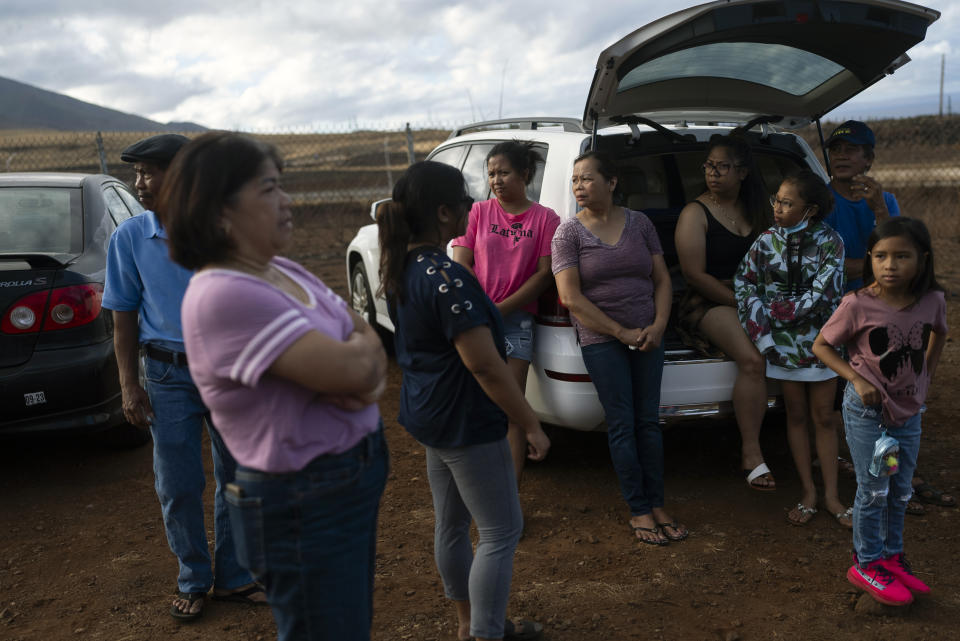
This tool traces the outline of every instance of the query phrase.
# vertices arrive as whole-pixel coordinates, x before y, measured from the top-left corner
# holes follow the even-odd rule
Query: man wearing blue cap
[[[885,191],[875,179],[866,175],[874,160],[875,137],[873,132],[864,122],[849,120],[836,127],[827,140],[832,177],[830,185],[836,205],[825,221],[839,233],[845,245],[846,292],[863,286],[862,276],[868,238],[874,227],[888,218],[901,214],[895,195]],[[907,508],[908,513],[918,515],[926,513],[923,503],[955,508],[957,499],[928,484],[917,469],[913,478],[915,493]],[[851,471],[852,465],[841,459],[841,465]]]
[[[136,195],[148,210],[121,223],[110,239],[102,307],[113,310],[115,351],[119,368],[124,416],[131,424],[150,429],[153,438],[155,486],[160,501],[168,543],[179,562],[178,591],[169,613],[182,622],[196,619],[202,614],[205,596],[213,586],[213,598],[251,603],[265,603],[264,591],[237,562],[224,493],[225,485],[234,480],[236,463],[210,423],[210,417],[191,378],[184,349],[180,317],[181,301],[192,273],[170,260],[164,228],[153,209],[166,171],[179,149],[189,140],[177,134],[162,134],[138,141],[122,151],[121,160],[134,164]],[[203,422],[207,422],[216,481],[214,522],[216,539],[213,570],[204,525],[203,493],[205,482],[201,449]],[[142,351],[146,389],[140,384],[138,363]]]
[[[862,277],[867,240],[874,227],[891,216],[899,216],[899,206],[893,194],[882,190],[882,186],[873,178],[866,175],[874,161],[875,135],[864,122],[849,120],[835,128],[826,141],[832,175],[830,186],[834,196],[835,205],[831,213],[825,218],[825,222],[838,232],[844,243],[845,257],[846,292],[863,286]]]

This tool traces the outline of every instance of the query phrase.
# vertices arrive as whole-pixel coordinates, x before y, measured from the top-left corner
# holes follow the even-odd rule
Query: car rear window
[[[15,188],[0,188],[0,253],[79,253],[82,249],[82,223],[80,190],[67,188]]]
[[[723,42],[708,44],[671,53],[654,59],[631,70],[619,81],[618,92],[627,91],[642,85],[681,78],[718,77],[745,81],[770,87],[797,96],[805,95],[844,70],[843,66],[813,53],[785,45],[747,42]]]

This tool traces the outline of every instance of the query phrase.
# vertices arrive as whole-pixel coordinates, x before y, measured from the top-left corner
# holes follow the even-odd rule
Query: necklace
[[[739,234],[739,220],[736,215],[736,211],[734,209],[734,217],[728,214],[725,207],[721,205],[716,195],[711,192],[710,197],[717,209],[720,216],[728,221]]]

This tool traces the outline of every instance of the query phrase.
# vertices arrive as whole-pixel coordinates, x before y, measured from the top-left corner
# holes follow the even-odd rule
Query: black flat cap
[[[128,146],[121,153],[121,160],[128,163],[147,162],[168,166],[181,147],[189,141],[187,137],[177,134],[160,134],[143,139]]]

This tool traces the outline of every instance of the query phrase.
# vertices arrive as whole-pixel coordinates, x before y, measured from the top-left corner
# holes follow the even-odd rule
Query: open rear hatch
[[[924,39],[928,26],[941,16],[938,11],[896,0],[831,1],[827,0],[721,0],[679,11],[642,27],[601,52],[583,116],[584,128],[591,129],[618,124],[624,116],[641,115],[657,122],[745,123],[759,116],[779,116],[778,126],[802,127],[833,109],[909,61],[906,51]]]

